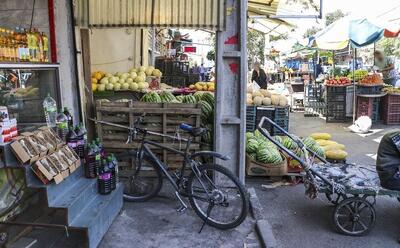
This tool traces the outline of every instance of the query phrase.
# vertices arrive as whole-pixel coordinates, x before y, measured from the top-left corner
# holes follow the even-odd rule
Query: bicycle
[[[200,128],[195,128],[186,124],[180,124],[180,129],[190,134],[190,138],[179,138],[146,130],[138,127],[139,124],[143,122],[143,116],[138,118],[134,125],[130,127],[108,122],[93,120],[97,123],[108,125],[129,130],[127,144],[136,140],[138,134],[142,135],[139,148],[136,150],[131,150],[117,155],[117,159],[133,159],[133,170],[126,175],[119,173],[120,180],[124,183],[124,199],[128,201],[137,202],[146,201],[158,195],[162,187],[163,181],[163,175],[171,183],[175,191],[175,195],[182,206],[176,211],[183,212],[188,208],[182,197],[187,197],[191,206],[197,215],[204,221],[200,231],[200,233],[206,223],[209,225],[219,229],[231,229],[241,224],[247,216],[249,205],[248,195],[244,186],[233,173],[223,166],[216,164],[202,164],[197,158],[204,157],[217,158],[226,161],[230,159],[229,157],[213,151],[200,151],[191,153],[189,149],[193,141],[193,137],[200,137],[206,133],[208,129]],[[174,153],[183,157],[183,162],[181,167],[174,173],[168,172],[167,167],[153,152],[150,146],[160,148]],[[186,142],[186,146],[183,151],[146,139],[148,135],[152,135],[169,138],[181,142]],[[185,176],[185,171],[189,166],[191,170],[190,176]],[[217,206],[221,208],[221,212],[216,213]]]

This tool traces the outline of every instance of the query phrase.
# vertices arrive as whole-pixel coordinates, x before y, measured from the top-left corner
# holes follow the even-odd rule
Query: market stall
[[[394,32],[375,24],[369,20],[365,19],[353,19],[349,17],[345,17],[335,22],[316,34],[311,42],[311,45],[323,50],[341,50],[347,47],[353,47],[353,64],[351,73],[347,76],[339,78],[331,78],[326,81],[327,93],[327,121],[346,121],[346,103],[348,88],[352,84],[353,93],[353,123],[359,116],[367,116],[371,118],[374,123],[380,120],[380,106],[381,98],[387,94],[380,91],[383,87],[383,82],[381,76],[374,72],[370,73],[364,70],[357,70],[356,66],[357,48],[372,44],[380,40],[383,36],[390,37],[396,37],[399,32]]]

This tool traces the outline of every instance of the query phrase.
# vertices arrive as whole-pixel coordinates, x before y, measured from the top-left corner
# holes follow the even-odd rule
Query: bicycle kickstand
[[[188,208],[184,201],[183,200],[180,196],[180,194],[176,191],[175,190],[175,195],[181,204],[181,208],[180,206],[177,210],[178,213],[182,213]]]

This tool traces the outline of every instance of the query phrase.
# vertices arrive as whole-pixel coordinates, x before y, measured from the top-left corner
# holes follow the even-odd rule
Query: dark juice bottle
[[[107,165],[110,171],[111,175],[111,190],[114,190],[116,187],[116,172],[115,167],[116,165],[113,159],[113,156],[111,155],[107,157]]]
[[[97,147],[99,148],[100,154],[102,159],[105,158],[105,151],[102,143],[101,143],[99,138],[96,138],[95,142]]]
[[[57,114],[56,119],[56,127],[58,136],[65,142],[66,142],[67,136],[69,132],[68,125],[67,116],[66,118],[65,114],[60,111],[61,112]]]
[[[109,171],[108,161],[104,159],[102,162],[102,165],[99,170],[98,179],[98,190],[99,194],[101,194],[105,195],[111,193],[112,189],[111,188],[111,183],[112,185],[111,179],[112,175],[110,169]]]
[[[73,129],[74,128],[69,128],[69,131],[66,137],[66,139],[67,145],[77,153],[77,149],[78,137]]]
[[[86,150],[85,161],[85,177],[88,178],[95,178],[97,177],[97,173],[99,169],[101,160],[99,154],[98,154],[96,146],[92,143],[93,144],[89,144]]]
[[[77,136],[77,153],[80,158],[83,158],[85,153],[85,135],[84,131],[86,130],[83,130],[81,125],[77,125],[75,128],[75,132]]]
[[[69,128],[73,128],[74,127],[73,124],[73,118],[69,111],[68,112],[68,108],[65,107],[64,110],[64,112],[63,112],[67,119],[68,125]]]

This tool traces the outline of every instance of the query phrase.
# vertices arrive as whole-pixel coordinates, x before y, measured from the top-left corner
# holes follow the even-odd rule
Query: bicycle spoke
[[[362,220],[359,219],[358,221],[358,225],[359,224],[362,226],[363,230],[363,231],[369,229],[367,227]]]
[[[201,197],[196,195],[192,195],[193,198],[199,200],[203,202],[209,202],[209,199],[207,198]]]

